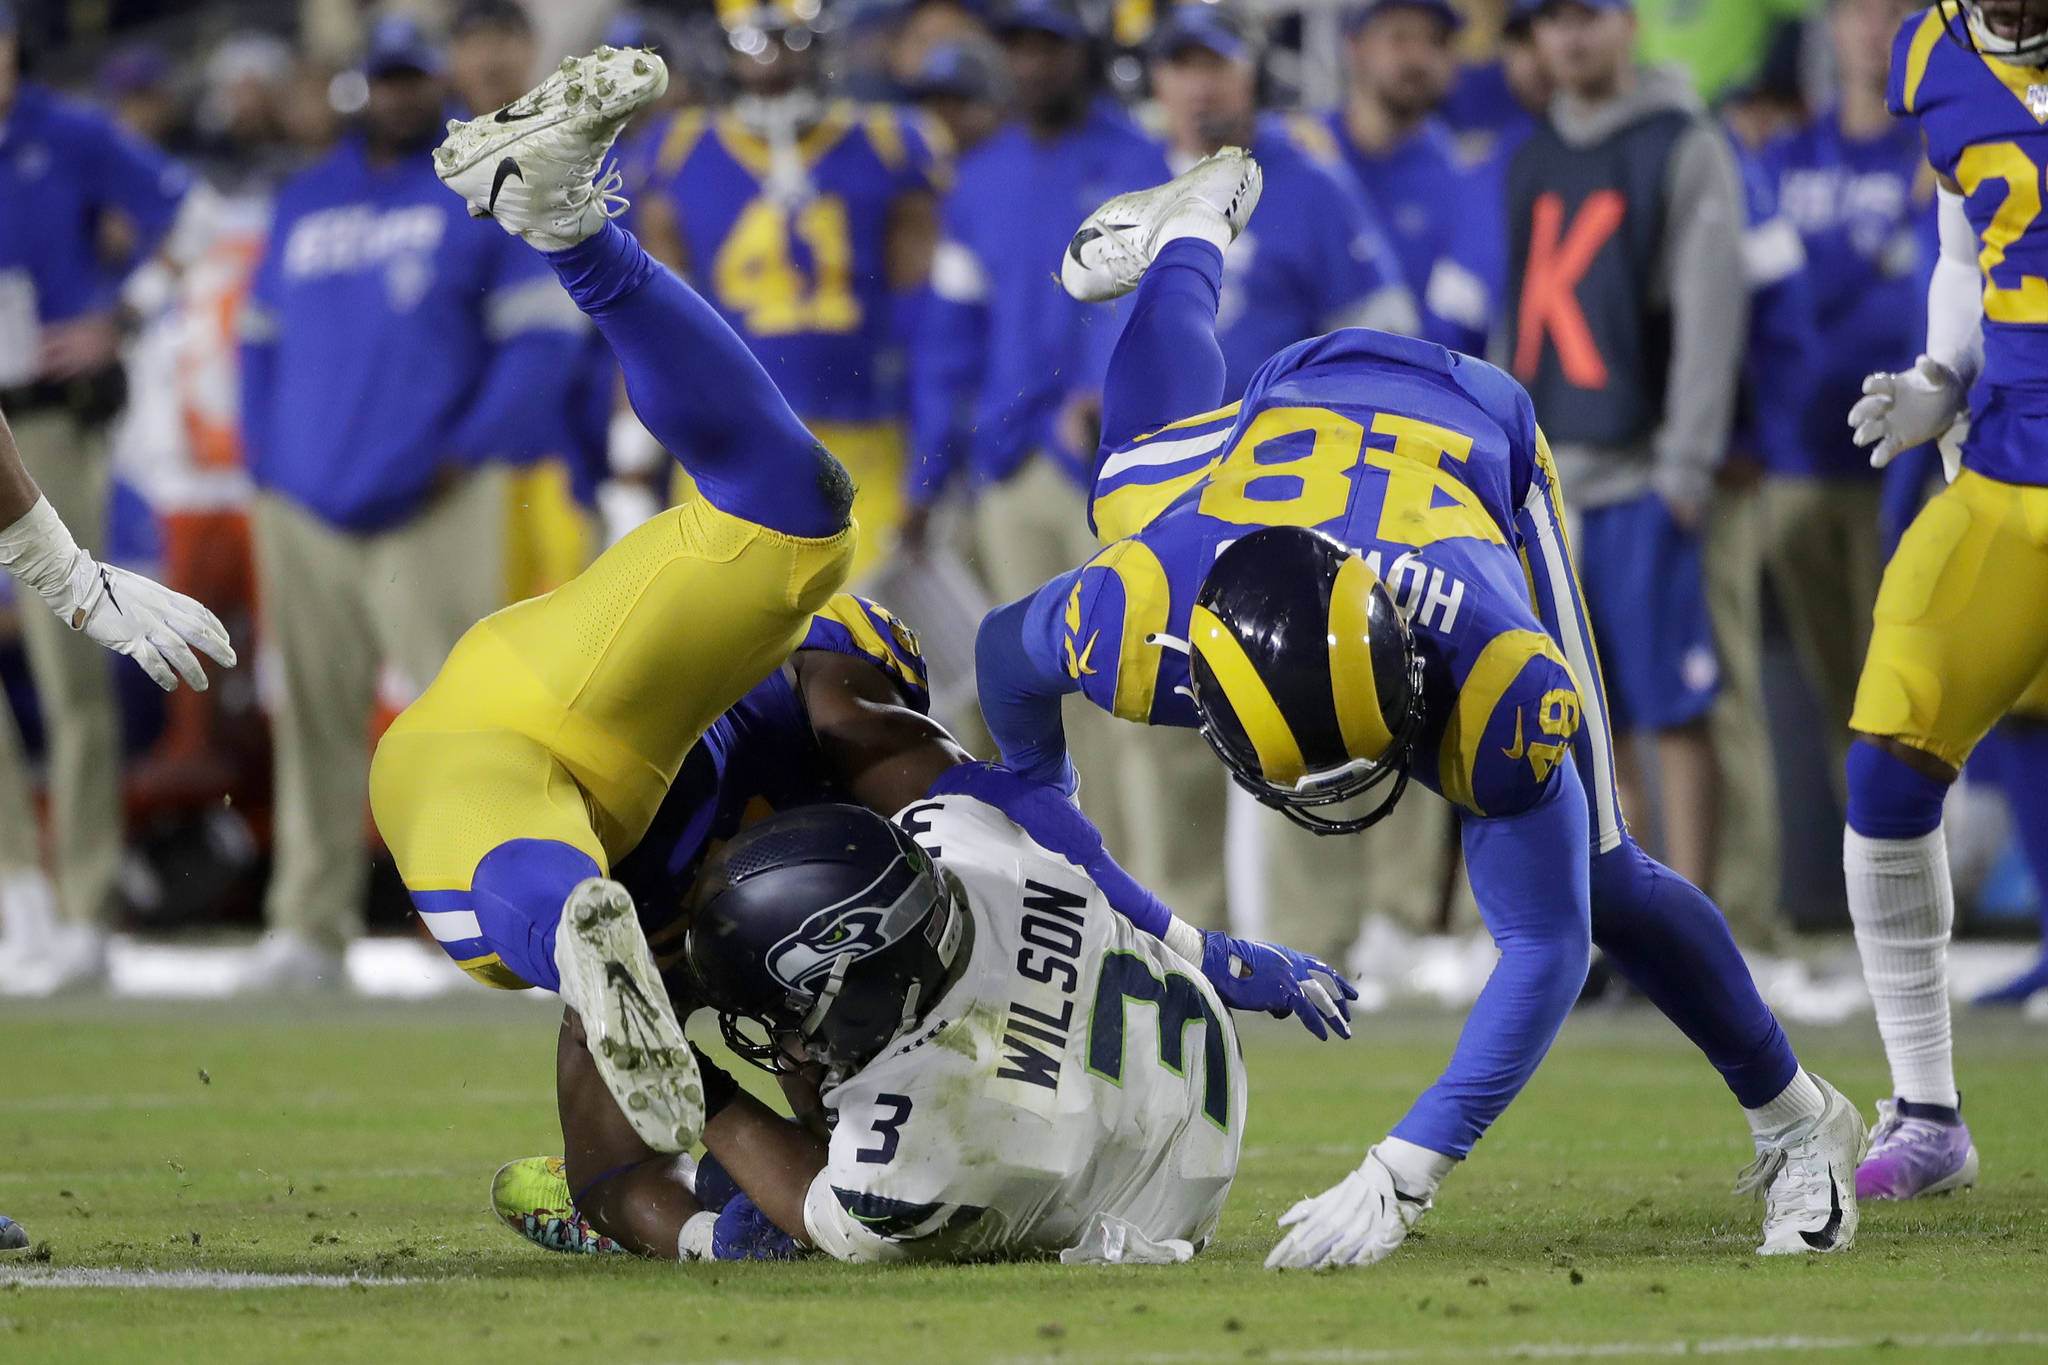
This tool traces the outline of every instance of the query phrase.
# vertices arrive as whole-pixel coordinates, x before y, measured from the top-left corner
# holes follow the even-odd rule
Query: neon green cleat
[[[595,1231],[573,1206],[562,1157],[535,1157],[506,1162],[494,1175],[491,1186],[492,1210],[501,1222],[519,1236],[547,1250],[575,1254],[599,1254],[623,1251],[615,1241]]]

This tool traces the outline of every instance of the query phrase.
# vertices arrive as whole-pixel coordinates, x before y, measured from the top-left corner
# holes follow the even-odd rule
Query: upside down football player
[[[1848,421],[1880,467],[1902,450],[1941,436],[1966,410],[1970,425],[1948,487],[1920,510],[1885,570],[1851,722],[1844,860],[1850,911],[1892,1078],[1893,1097],[1878,1103],[1879,1122],[1856,1180],[1863,1198],[1906,1199],[1974,1184],[1979,1160],[1961,1113],[1953,1060],[1946,960],[1954,909],[1942,820],[1945,793],[1973,748],[2007,712],[2048,719],[2048,231],[2039,220],[2048,138],[2048,7],[2040,0],[1949,0],[1906,20],[1894,43],[1888,102],[1894,116],[1917,118],[1937,181],[1940,252],[1930,285],[1925,353],[1910,371],[1869,376]],[[2029,727],[2034,766],[2048,760],[2037,727]]]
[[[1271,1268],[1373,1263],[1391,1253],[1429,1206],[1442,1180],[1525,1084],[1549,1047],[1584,982],[1593,943],[1709,1057],[1748,1115],[1758,1158],[1737,1186],[1767,1195],[1760,1253],[1828,1252],[1850,1246],[1858,1224],[1850,1173],[1862,1152],[1863,1124],[1839,1093],[1802,1070],[1710,900],[1635,845],[1617,810],[1599,676],[1563,536],[1556,476],[1527,395],[1500,370],[1429,344],[1363,330],[1342,331],[1280,351],[1254,377],[1241,404],[1216,411],[1224,376],[1214,330],[1222,256],[1258,199],[1257,165],[1229,148],[1166,186],[1109,201],[1076,233],[1061,271],[1071,292],[1099,300],[1137,288],[1109,375],[1091,515],[1106,548],[1083,567],[990,614],[977,642],[983,707],[1007,763],[1022,774],[1071,785],[1058,707],[1075,690],[1131,722],[1197,727],[1238,783],[1297,822],[1329,834],[1361,829],[1390,810],[1411,775],[1459,808],[1470,884],[1501,955],[1443,1075],[1341,1184],[1289,1210]]]
[[[748,793],[724,784],[734,753],[748,755],[759,794],[835,790],[894,810],[964,757],[940,729],[901,703],[919,692],[913,646],[880,611],[834,593],[852,557],[851,486],[840,466],[795,419],[755,360],[713,310],[610,221],[622,205],[597,173],[624,120],[666,85],[660,60],[642,52],[602,50],[565,66],[513,106],[454,128],[437,157],[441,175],[473,208],[543,251],[618,355],[637,414],[693,476],[702,496],[639,527],[563,589],[490,616],[465,635],[430,688],[386,733],[372,770],[372,808],[426,923],[466,968],[493,985],[554,988],[569,1006],[561,1066],[564,1112],[578,1117],[570,1153],[625,1210],[611,1231],[638,1251],[675,1257],[681,1225],[699,1210],[666,1154],[686,1150],[704,1130],[705,1084],[655,965],[637,911],[659,929],[674,921],[681,885],[715,824],[733,822]],[[1341,1016],[1311,959],[1188,929],[1126,879],[1129,909],[1157,934],[1174,930],[1232,1008],[1291,1009],[1317,1030]],[[642,908],[614,873],[653,888]],[[794,754],[809,768],[767,771]],[[1106,862],[1098,839],[1078,856]]]

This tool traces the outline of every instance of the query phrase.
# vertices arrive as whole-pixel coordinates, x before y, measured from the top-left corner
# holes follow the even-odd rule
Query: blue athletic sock
[[[845,470],[805,428],[746,345],[709,303],[644,251],[633,235],[610,222],[599,233],[564,251],[545,253],[567,291],[598,326],[619,361],[633,408],[650,432],[687,468],[705,497],[724,512],[787,534],[810,538],[834,536],[847,525],[853,486]]]
[[[1858,834],[1872,839],[1917,839],[1939,828],[1948,785],[1917,770],[1892,753],[1860,739],[1851,745],[1846,764],[1848,795],[1847,826]]]
[[[1221,406],[1227,369],[1214,331],[1222,276],[1222,251],[1208,241],[1180,237],[1161,249],[1135,292],[1125,327],[1113,351],[1104,385],[1101,452],[1107,452],[1168,423]]]
[[[1652,1001],[1707,1057],[1745,1108],[1759,1108],[1782,1092],[1800,1068],[1780,1025],[1762,1000],[1721,913],[1701,891],[1645,854],[1631,837],[1592,861],[1592,939],[1630,983]]]
[[[584,851],[556,840],[520,839],[500,844],[480,861],[473,876],[471,901],[483,938],[513,972],[535,986],[559,992],[560,980],[554,959],[555,940],[563,904],[580,881],[603,874],[595,861]]]

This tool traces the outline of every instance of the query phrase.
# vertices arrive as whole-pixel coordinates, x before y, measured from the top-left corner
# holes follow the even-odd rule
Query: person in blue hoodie
[[[300,988],[341,980],[341,952],[360,924],[368,867],[360,835],[370,759],[365,739],[385,661],[424,687],[464,629],[503,603],[504,471],[493,464],[566,448],[565,416],[583,333],[582,320],[543,262],[450,200],[437,181],[431,157],[445,110],[442,59],[408,20],[390,19],[376,26],[364,66],[370,92],[360,131],[284,186],[243,321],[243,425],[257,497],[254,527],[266,629],[278,652],[275,869],[265,905],[270,931],[243,983],[252,988]]]
[[[955,184],[940,204],[941,238],[909,365],[912,457],[903,543],[917,553],[934,500],[956,476],[974,499],[978,555],[992,595],[1006,600],[1082,562],[1094,552],[1083,489],[1096,443],[1101,382],[1123,322],[1115,310],[1086,308],[1066,296],[1046,274],[1065,248],[1072,223],[1104,199],[1166,178],[1165,156],[1101,87],[1102,40],[1075,0],[1009,0],[991,20],[1003,49],[1013,113],[1005,125],[961,159]],[[1112,846],[1122,847],[1113,729],[1102,727],[1103,744],[1078,743],[1087,791],[1084,802]]]

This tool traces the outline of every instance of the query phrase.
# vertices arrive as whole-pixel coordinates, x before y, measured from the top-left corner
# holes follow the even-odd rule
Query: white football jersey
[[[1083,1241],[1105,1217],[1152,1244],[1183,1239],[1198,1248],[1212,1235],[1237,1167],[1247,1094],[1239,1043],[1227,1012],[1198,970],[1116,913],[1080,868],[1043,848],[995,808],[969,797],[951,794],[907,808],[896,819],[965,890],[975,936],[967,968],[920,1025],[823,1097],[835,1120],[828,1162],[808,1190],[805,1219],[814,1245],[842,1260],[987,1259],[1054,1255]]]

